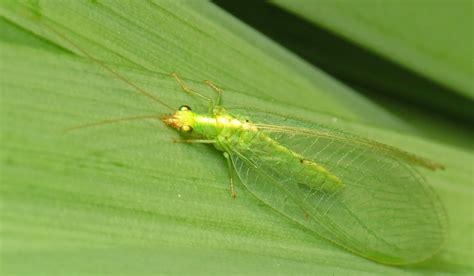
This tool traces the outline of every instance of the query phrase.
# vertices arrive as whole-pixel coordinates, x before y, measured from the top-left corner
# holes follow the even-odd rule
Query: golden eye
[[[191,108],[187,105],[183,105],[181,106],[180,106],[178,110],[181,111],[191,111]]]
[[[194,130],[193,129],[191,126],[187,125],[183,125],[182,127],[181,125],[180,131],[184,133],[190,133]]]

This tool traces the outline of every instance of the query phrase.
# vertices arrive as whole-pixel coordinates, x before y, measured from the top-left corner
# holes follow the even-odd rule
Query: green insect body
[[[161,117],[165,124],[185,133],[191,133],[205,139],[208,143],[213,143],[216,149],[229,153],[249,150],[254,149],[266,149],[266,152],[262,152],[262,156],[267,156],[267,161],[277,160],[279,162],[274,162],[275,168],[285,169],[289,169],[295,172],[294,177],[298,180],[301,185],[305,185],[312,189],[322,189],[328,191],[337,190],[344,186],[337,176],[329,172],[323,167],[295,152],[283,146],[258,129],[250,120],[238,118],[231,115],[222,107],[217,107],[213,110],[213,114],[199,114],[195,113],[187,106],[182,106],[175,114]]]
[[[195,113],[187,106],[182,106],[174,114],[162,116],[161,121],[188,136],[178,142],[201,143],[213,144],[217,149],[224,152],[230,173],[231,195],[235,197],[233,177],[235,173],[247,189],[260,200],[281,214],[340,246],[363,257],[385,264],[400,265],[420,262],[434,255],[442,247],[447,229],[447,217],[440,200],[424,179],[413,167],[418,166],[433,170],[443,168],[438,164],[390,146],[319,125],[311,124],[283,116],[246,110],[227,110],[220,106],[221,90],[210,81],[205,82],[219,94],[215,101],[190,89],[176,74],[172,75],[184,91],[209,102],[208,112],[204,114]],[[174,109],[151,94],[135,85],[106,65],[92,56],[63,35],[47,25],[45,27],[68,42],[92,60],[138,92],[169,109]],[[73,129],[130,120],[157,119],[157,115],[149,115],[110,120],[81,126]]]

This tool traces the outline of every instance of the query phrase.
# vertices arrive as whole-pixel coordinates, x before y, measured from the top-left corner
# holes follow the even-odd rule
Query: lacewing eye
[[[181,125],[180,131],[184,133],[188,134],[192,133],[193,129],[191,126],[187,125],[183,125],[182,127]]]
[[[191,111],[191,107],[190,107],[187,105],[183,105],[179,107],[178,110],[181,111]]]

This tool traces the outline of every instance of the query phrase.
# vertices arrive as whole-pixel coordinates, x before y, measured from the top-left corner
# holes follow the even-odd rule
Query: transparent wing
[[[281,118],[266,113],[261,119],[255,114],[250,117],[258,124],[262,120],[260,131],[285,147],[324,167],[339,178],[344,185],[341,189],[330,191],[309,187],[302,182],[301,170],[294,166],[282,166],[291,155],[275,149],[275,145],[256,139],[250,140],[247,147],[231,147],[231,156],[236,172],[248,190],[264,202],[289,218],[303,225],[324,237],[356,253],[379,262],[391,264],[404,264],[422,261],[436,253],[443,243],[447,224],[443,206],[436,195],[421,176],[403,159],[382,147],[360,142],[358,138],[325,129],[314,130],[298,127],[281,127],[271,124],[272,120],[281,122]],[[285,124],[301,125],[301,122],[285,118]]]

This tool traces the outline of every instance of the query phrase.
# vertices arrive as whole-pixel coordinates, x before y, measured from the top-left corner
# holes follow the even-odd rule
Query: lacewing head
[[[191,110],[190,106],[183,105],[173,114],[163,115],[165,116],[160,117],[161,121],[166,125],[176,129],[176,130],[187,133],[191,132],[193,128],[195,115]]]

